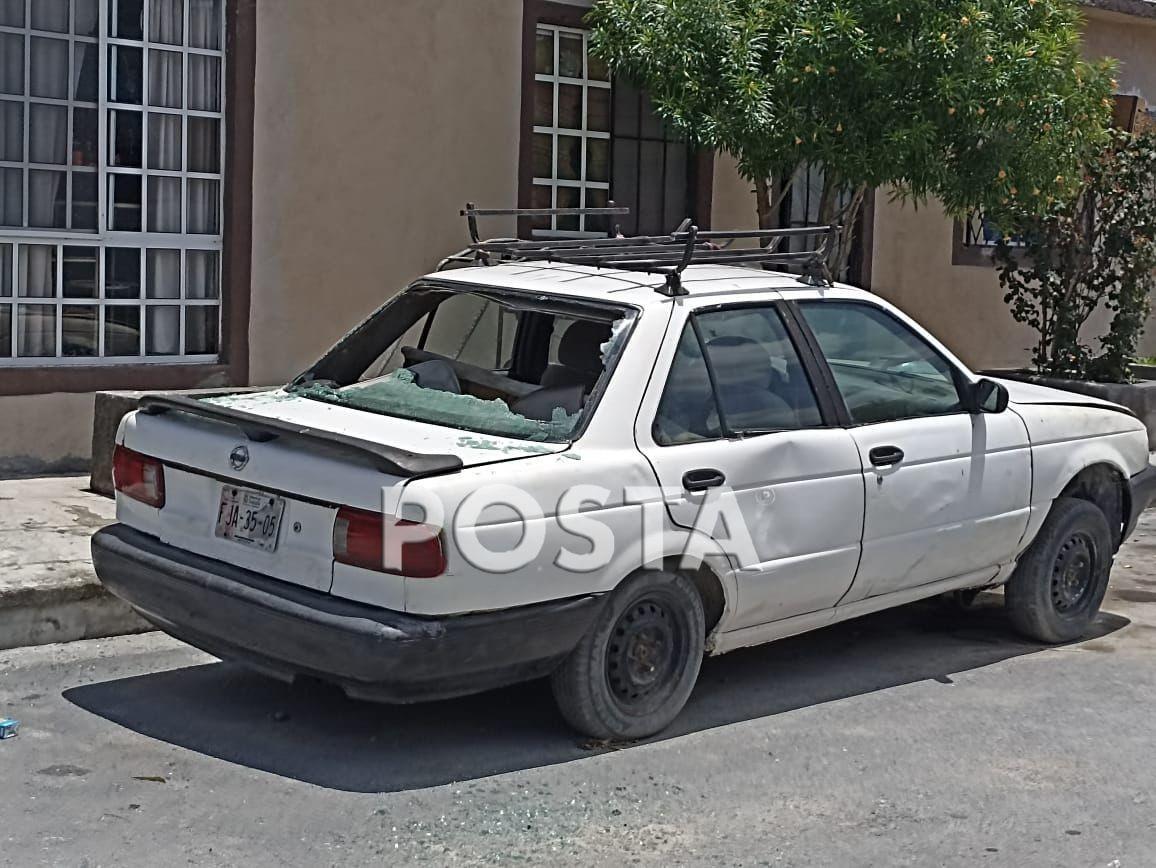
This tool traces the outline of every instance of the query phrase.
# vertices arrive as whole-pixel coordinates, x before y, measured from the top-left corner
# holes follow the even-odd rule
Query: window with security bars
[[[535,48],[534,107],[532,137],[533,167],[532,208],[606,208],[610,197],[612,91],[607,67],[589,54],[588,31],[542,24],[537,27]],[[555,216],[534,221],[533,230],[536,236],[578,236],[590,233],[604,234],[608,228],[605,219],[581,216]]]
[[[0,366],[129,362],[213,361],[219,356],[223,166],[224,0],[0,0]]]

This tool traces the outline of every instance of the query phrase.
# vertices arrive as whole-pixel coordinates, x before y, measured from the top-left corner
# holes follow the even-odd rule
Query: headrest
[[[598,372],[602,369],[601,346],[611,338],[611,327],[609,323],[585,320],[579,320],[572,323],[562,335],[558,348],[558,360],[559,364],[589,372]]]

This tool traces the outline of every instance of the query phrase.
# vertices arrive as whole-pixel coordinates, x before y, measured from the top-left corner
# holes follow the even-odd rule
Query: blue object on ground
[[[0,719],[0,740],[15,737],[18,733],[19,725],[19,721],[12,719]]]

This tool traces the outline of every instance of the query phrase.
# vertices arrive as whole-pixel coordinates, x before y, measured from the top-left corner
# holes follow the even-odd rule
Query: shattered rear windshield
[[[571,441],[583,426],[627,338],[635,313],[631,308],[609,305],[574,303],[546,296],[487,290],[468,291],[418,285],[385,306],[339,344],[323,360],[289,387],[296,394],[333,404],[475,432],[532,441],[558,443]]]

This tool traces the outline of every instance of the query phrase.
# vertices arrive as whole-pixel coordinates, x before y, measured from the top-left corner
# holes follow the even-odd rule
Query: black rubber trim
[[[1131,477],[1129,481],[1129,514],[1122,539],[1127,539],[1136,528],[1141,514],[1156,500],[1156,466],[1149,465],[1146,469]]]
[[[414,478],[456,472],[464,466],[460,457],[447,454],[422,454],[235,409],[206,403],[189,397],[169,395],[146,395],[139,401],[139,411],[147,415],[159,415],[174,411],[229,424],[239,429],[250,441],[263,442],[281,438],[304,441],[312,448],[367,462],[379,471],[408,478]]]
[[[287,583],[173,547],[118,523],[100,531],[92,539],[93,564],[101,583],[160,629],[220,658],[241,662],[286,681],[305,675],[336,683],[351,696],[387,702],[411,702],[466,694],[548,675],[578,643],[600,611],[606,597],[591,595],[498,611],[439,618],[420,617],[346,600]]]

